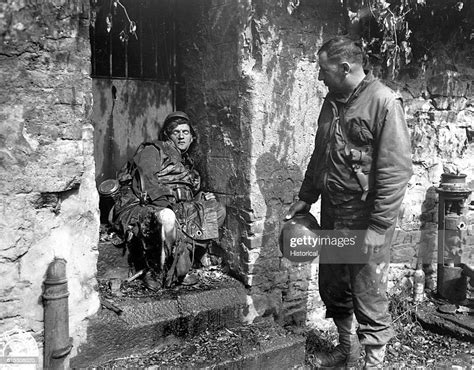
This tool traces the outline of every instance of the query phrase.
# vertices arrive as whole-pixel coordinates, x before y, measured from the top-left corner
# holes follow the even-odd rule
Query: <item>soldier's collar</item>
[[[351,101],[357,97],[360,93],[360,92],[364,90],[366,86],[372,82],[375,79],[371,71],[368,71],[365,77],[364,78],[353,91],[352,94],[347,97],[345,97],[340,94],[331,94],[333,93],[327,94],[329,98],[337,103],[347,104],[350,100]]]

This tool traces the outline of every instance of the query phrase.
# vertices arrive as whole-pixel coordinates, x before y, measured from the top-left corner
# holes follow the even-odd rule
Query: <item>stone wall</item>
[[[392,257],[393,262],[413,264],[418,259],[426,264],[436,263],[438,216],[438,194],[436,190],[439,185],[441,175],[445,169],[453,168],[467,175],[466,181],[468,186],[474,190],[474,145],[472,135],[474,128],[474,44],[462,32],[458,21],[459,11],[454,2],[437,0],[430,3],[434,11],[427,9],[422,20],[413,22],[414,38],[418,53],[422,58],[402,68],[397,80],[386,82],[401,94],[404,100],[407,121],[411,132],[414,169],[415,173],[411,181],[404,201],[398,233],[394,243]],[[471,213],[461,259],[463,263],[474,265],[474,214]],[[474,27],[474,8],[466,2],[463,27],[467,29]]]
[[[202,167],[209,188],[227,203],[228,216],[222,242],[231,272],[248,286],[248,309],[245,314],[249,322],[259,316],[272,315],[283,323],[305,323],[307,310],[321,317],[321,303],[316,289],[317,263],[303,266],[292,265],[282,258],[278,245],[278,236],[283,216],[299,190],[305,169],[312,151],[318,113],[326,90],[317,79],[317,62],[315,54],[323,39],[338,33],[342,19],[341,10],[330,1],[303,2],[295,13],[290,15],[284,2],[211,1],[206,4],[183,7],[177,18],[185,21],[179,25],[178,40],[181,48],[177,58],[183,65],[183,77],[186,89],[186,109],[196,121],[202,136],[201,144],[204,162]]]
[[[85,0],[58,0],[44,2],[7,0],[0,5],[0,71],[2,86],[0,93],[0,213],[0,334],[15,327],[22,328],[33,335],[42,348],[43,327],[42,285],[48,265],[57,257],[66,258],[69,290],[70,333],[75,349],[80,342],[85,328],[84,319],[98,309],[99,305],[95,278],[99,229],[98,195],[96,190],[93,151],[93,129],[89,121],[92,101],[91,91],[89,30],[88,26],[89,2]]]
[[[66,258],[68,268],[71,336],[77,349],[84,331],[84,319],[98,308],[95,286],[99,216],[95,181],[111,176],[143,138],[153,139],[164,116],[170,108],[169,90],[152,82],[96,80],[93,85],[89,77],[90,49],[88,37],[88,1],[19,2],[10,0],[2,4],[0,71],[5,88],[0,93],[1,222],[0,261],[0,334],[16,325],[30,332],[42,343],[42,286],[47,266],[55,256]],[[204,176],[204,188],[214,192],[227,206],[228,216],[222,238],[223,254],[232,273],[248,287],[248,308],[245,314],[249,322],[259,316],[272,315],[281,322],[325,326],[324,311],[317,289],[317,262],[303,265],[292,264],[282,258],[278,245],[278,236],[284,214],[298,192],[313,146],[317,117],[327,89],[317,79],[316,51],[325,39],[342,32],[343,12],[334,0],[302,1],[296,9],[286,7],[290,2],[265,0],[245,1],[214,0],[194,2],[177,0],[178,58],[185,95],[180,101],[195,123],[201,136],[200,169]],[[397,81],[386,81],[404,97],[408,122],[411,130],[415,171],[405,198],[393,248],[393,263],[412,265],[420,255],[430,263],[436,247],[438,184],[444,166],[449,159],[467,174],[469,184],[474,188],[474,147],[468,134],[474,125],[473,78],[473,48],[468,39],[459,48],[459,39],[433,48],[435,56],[426,63],[403,70]],[[470,263],[473,259],[474,231],[472,214],[463,257]],[[96,141],[89,118],[92,114]]]
[[[200,152],[199,169],[203,175],[205,188],[216,193],[220,201],[227,205],[227,217],[223,240],[227,255],[225,257],[235,274],[242,278],[244,274],[240,270],[240,255],[238,248],[242,231],[252,212],[249,198],[250,190],[250,155],[252,142],[250,128],[252,117],[242,107],[242,100],[247,99],[251,92],[245,77],[240,75],[241,52],[239,40],[247,17],[247,8],[243,1],[218,1],[196,2],[191,5],[187,0],[178,1],[177,21],[178,59],[182,72],[180,77],[184,85],[184,99],[185,109],[189,114],[197,127]]]
[[[139,144],[143,142],[156,140],[165,116],[172,111],[171,90],[169,85],[153,81],[110,79],[100,78],[102,79],[93,79],[92,89],[94,104],[91,118],[94,129],[94,143],[96,166],[96,180],[98,184],[108,178],[115,178],[117,172],[121,167],[134,153]]]
[[[255,311],[259,315],[274,314],[283,324],[301,324],[321,321],[323,311],[317,288],[317,260],[310,264],[296,265],[282,258],[277,244],[283,217],[295,199],[300,187],[309,158],[313,150],[317,119],[326,91],[324,86],[317,78],[318,68],[316,54],[323,41],[339,32],[342,21],[340,8],[332,2],[327,1],[311,2],[302,2],[296,10],[290,15],[285,3],[278,5],[268,2],[255,2],[255,11],[247,28],[243,49],[242,73],[251,81],[252,95],[246,104],[252,116],[251,187],[250,195],[253,217],[243,238],[244,244],[240,246],[249,259],[245,261],[251,265],[246,272]]]
[[[202,134],[203,170],[210,189],[216,192],[227,203],[228,215],[223,244],[231,271],[248,286],[248,321],[263,315],[272,315],[282,322],[324,327],[329,324],[323,320],[324,310],[317,289],[317,260],[310,264],[296,265],[282,259],[278,246],[278,236],[283,217],[298,191],[312,150],[317,118],[326,89],[317,79],[318,67],[316,53],[324,40],[343,31],[344,20],[343,11],[334,1],[301,1],[296,9],[288,7],[289,2],[215,0],[183,7],[178,13],[180,51],[178,58],[183,66],[186,108],[198,124]],[[392,253],[394,266],[413,267],[418,257],[433,255],[436,247],[437,229],[437,194],[435,190],[447,158],[456,163],[468,176],[468,182],[473,180],[472,142],[468,142],[466,126],[472,126],[472,46],[467,40],[463,51],[435,53],[431,64],[416,65],[401,73],[397,81],[385,81],[403,96],[412,138],[415,171],[402,207]],[[472,223],[464,255],[472,259]],[[440,63],[440,55],[456,55],[455,69],[448,61]],[[394,279],[403,274],[403,269],[393,268]],[[430,256],[423,261],[435,261]],[[312,210],[317,214],[318,204]]]

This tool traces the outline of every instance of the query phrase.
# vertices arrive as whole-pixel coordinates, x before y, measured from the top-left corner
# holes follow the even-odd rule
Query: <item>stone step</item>
[[[304,368],[305,354],[305,337],[290,333],[270,319],[264,319],[259,322],[232,328],[224,328],[214,331],[208,330],[198,335],[180,340],[156,348],[150,351],[140,351],[130,356],[115,359],[101,363],[99,367],[110,368],[179,368],[207,369],[285,369]]]
[[[139,279],[130,283],[120,280],[120,288],[112,289],[109,279],[98,279],[103,303],[102,308],[90,321],[87,333],[87,343],[80,346],[77,355],[71,359],[71,367],[88,367],[115,358],[145,351],[173,342],[175,338],[195,336],[207,330],[217,330],[224,327],[231,328],[242,324],[242,311],[246,303],[246,290],[241,283],[216,269],[203,269],[194,272],[198,277],[198,283],[192,286],[180,286],[155,292],[145,289]]]
[[[98,245],[99,256],[97,264],[97,276],[98,280],[109,279],[124,279],[128,278],[129,269],[128,256],[123,248],[116,247],[113,243],[114,239],[110,240],[105,232],[101,232],[101,239]]]
[[[247,292],[241,283],[225,274],[214,266],[194,271],[198,278],[198,283],[191,286],[180,286],[155,292],[148,291],[139,279],[129,282],[125,281],[129,275],[127,257],[107,239],[99,243],[98,279],[103,308],[89,320],[86,343],[79,346],[77,355],[69,361],[72,368],[104,366],[130,361],[127,367],[140,367],[152,360],[171,365],[175,359],[180,359],[181,365],[189,367],[189,361],[194,361],[197,367],[207,367],[227,369],[240,368],[292,368],[296,364],[303,364],[305,351],[304,338],[287,332],[279,326],[268,320],[246,326],[242,324],[242,311],[246,306]]]

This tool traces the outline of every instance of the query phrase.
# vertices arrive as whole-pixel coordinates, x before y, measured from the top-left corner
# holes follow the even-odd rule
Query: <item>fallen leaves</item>
[[[423,328],[416,318],[416,313],[419,306],[402,294],[390,296],[390,309],[393,319],[393,326],[396,333],[394,338],[388,343],[384,366],[391,368],[415,368],[419,367],[424,369],[453,368],[458,365],[464,368],[474,368],[474,348],[472,344],[452,337],[431,332]],[[310,332],[307,335],[307,363],[310,367],[314,360],[315,352],[332,350],[337,342],[337,332],[334,330]],[[427,300],[422,305],[432,305],[433,303]],[[364,363],[362,357],[360,363]]]

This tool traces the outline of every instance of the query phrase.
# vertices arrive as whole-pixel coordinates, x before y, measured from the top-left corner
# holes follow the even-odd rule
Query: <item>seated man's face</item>
[[[193,141],[193,138],[191,132],[190,127],[187,123],[183,123],[178,125],[171,133],[170,137],[178,149],[183,152],[187,151],[189,147]]]

